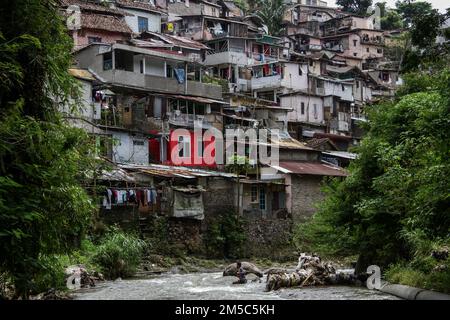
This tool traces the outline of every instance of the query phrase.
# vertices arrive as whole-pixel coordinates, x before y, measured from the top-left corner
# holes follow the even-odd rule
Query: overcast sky
[[[425,2],[427,2],[431,3],[433,7],[433,8],[440,9],[438,10],[442,13],[446,11],[444,10],[449,7],[450,7],[450,1],[448,0],[429,0]],[[379,2],[386,2],[389,8],[390,7],[395,8],[395,4],[396,0],[384,0],[386,1],[373,0],[374,3]],[[333,3],[333,0],[324,0],[327,1],[329,6]]]

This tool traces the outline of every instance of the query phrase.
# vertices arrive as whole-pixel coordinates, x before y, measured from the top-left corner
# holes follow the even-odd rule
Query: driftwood
[[[297,287],[323,285],[338,284],[350,284],[355,282],[356,278],[353,274],[343,273],[337,273],[335,267],[330,263],[323,263],[319,256],[309,256],[303,253],[299,258],[299,262],[295,272],[288,273],[282,270],[279,272],[274,272],[268,273],[266,283],[266,291],[278,290],[283,287]]]

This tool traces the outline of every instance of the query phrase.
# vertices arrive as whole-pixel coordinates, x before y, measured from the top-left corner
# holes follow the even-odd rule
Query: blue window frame
[[[138,17],[138,31],[141,32],[148,31],[148,18],[142,17]]]

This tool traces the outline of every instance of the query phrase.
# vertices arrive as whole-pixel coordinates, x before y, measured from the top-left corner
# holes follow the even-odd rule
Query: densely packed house
[[[381,31],[375,18],[350,15],[328,6],[325,1],[307,0],[289,1],[283,20],[285,33],[276,37],[268,34],[263,21],[255,15],[244,15],[233,1],[219,0],[121,0],[99,1],[61,0],[61,14],[66,17],[79,13],[79,23],[68,30],[74,41],[74,66],[70,71],[83,85],[83,110],[76,114],[66,114],[72,123],[83,128],[96,137],[105,157],[115,166],[115,170],[99,178],[109,188],[102,205],[105,210],[125,210],[129,205],[138,206],[141,214],[167,215],[177,219],[204,220],[210,212],[230,209],[248,217],[303,220],[314,213],[316,202],[323,198],[319,187],[324,177],[346,177],[345,167],[357,156],[350,149],[359,143],[363,133],[359,125],[365,119],[364,107],[381,99],[392,97],[399,82],[397,63],[384,57],[386,34]],[[278,132],[269,138],[279,151],[279,162],[275,165],[256,162],[245,172],[226,173],[226,166],[202,159],[205,148],[216,148],[215,140],[202,141],[202,133],[211,128],[223,133],[228,129],[265,129],[269,132]],[[174,152],[181,157],[201,160],[179,165],[173,161]],[[259,142],[257,138],[245,145],[246,152]],[[141,199],[128,202],[129,196],[138,191]],[[174,136],[173,132],[181,128],[187,133],[183,136]],[[117,200],[114,194],[127,195]]]

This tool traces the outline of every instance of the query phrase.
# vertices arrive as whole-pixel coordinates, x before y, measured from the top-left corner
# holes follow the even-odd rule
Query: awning
[[[285,170],[284,173],[288,172],[292,174],[310,175],[327,176],[348,176],[348,174],[343,168],[336,166],[319,162],[287,162],[282,161],[284,162],[280,162],[278,166]]]
[[[329,150],[331,151],[324,151],[321,153],[328,155],[337,157],[346,159],[350,159],[353,160],[357,158],[357,154],[349,152],[343,151],[335,151]]]
[[[190,96],[178,95],[166,95],[166,97],[171,98],[190,101],[201,103],[210,104],[215,104],[213,103],[220,104],[229,104],[225,102],[220,100],[211,99],[207,98]]]

